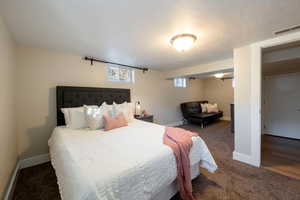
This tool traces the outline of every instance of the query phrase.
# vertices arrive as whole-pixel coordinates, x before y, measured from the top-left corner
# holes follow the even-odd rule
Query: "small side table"
[[[152,122],[153,124],[154,119],[153,115],[142,116],[136,115],[134,116],[135,118],[136,119],[148,122]]]

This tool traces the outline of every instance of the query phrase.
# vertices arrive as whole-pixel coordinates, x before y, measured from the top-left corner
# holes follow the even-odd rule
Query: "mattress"
[[[173,183],[176,178],[176,162],[171,148],[163,144],[164,126],[159,125],[138,120],[135,120],[127,126],[109,131],[95,130],[74,130],[63,127],[56,127],[48,142],[50,150],[51,161],[56,173],[61,197],[64,200],[129,200],[149,200],[154,198],[164,187]],[[193,146],[190,152],[190,158],[191,166],[199,163],[199,167],[203,167],[212,172],[216,170],[217,166],[204,141],[199,137],[193,137]]]

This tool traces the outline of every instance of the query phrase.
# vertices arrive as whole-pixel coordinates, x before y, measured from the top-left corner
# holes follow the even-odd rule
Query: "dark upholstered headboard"
[[[118,103],[129,102],[131,101],[130,94],[130,89],[105,88],[82,87],[60,86],[56,86],[57,109],[57,126],[65,125],[64,115],[61,111],[61,108],[78,107],[85,105],[100,105],[104,102],[111,104],[114,102]]]

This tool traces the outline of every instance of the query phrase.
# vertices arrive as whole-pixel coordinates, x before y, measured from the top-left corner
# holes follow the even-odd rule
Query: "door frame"
[[[261,114],[261,110],[262,104],[261,106],[262,84],[262,49],[276,46],[290,43],[300,41],[300,32],[297,32],[267,40],[255,43],[250,45],[251,49],[251,114],[251,147],[252,161],[254,165],[259,167],[261,164],[261,135],[262,131],[261,122],[262,119]]]

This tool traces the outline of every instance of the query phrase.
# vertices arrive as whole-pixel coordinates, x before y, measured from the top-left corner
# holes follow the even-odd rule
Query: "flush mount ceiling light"
[[[181,34],[173,37],[170,42],[173,47],[178,51],[182,52],[191,49],[193,45],[197,39],[197,37],[195,35],[191,34]]]
[[[220,79],[224,77],[224,73],[218,73],[214,75],[215,77]]]

